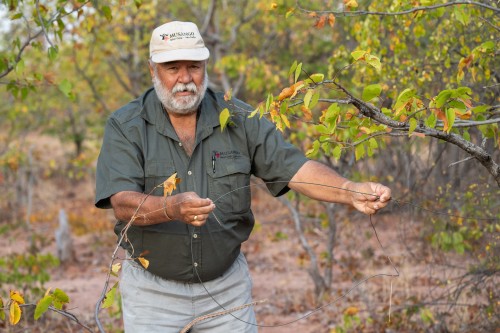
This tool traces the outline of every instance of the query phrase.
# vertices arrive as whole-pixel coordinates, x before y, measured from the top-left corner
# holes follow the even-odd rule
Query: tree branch
[[[366,10],[352,11],[347,12],[345,11],[340,11],[328,10],[316,11],[304,8],[299,4],[299,0],[296,1],[297,7],[300,11],[306,13],[310,13],[327,14],[331,13],[340,16],[348,17],[363,16],[371,15],[384,16],[397,16],[406,15],[420,11],[429,11],[434,10],[445,7],[461,5],[468,5],[472,6],[481,7],[499,13],[500,9],[496,7],[491,6],[484,3],[473,1],[456,1],[442,4],[438,4],[429,6],[420,6],[414,7],[410,9],[397,12],[364,11]]]
[[[500,187],[500,166],[493,160],[491,155],[481,147],[466,140],[462,137],[453,133],[449,133],[436,129],[428,127],[421,123],[416,127],[415,132],[424,134],[453,144],[457,146],[468,153],[483,165],[494,178],[498,186]],[[333,84],[346,94],[349,98],[350,102],[349,103],[357,108],[363,116],[370,118],[379,123],[400,131],[409,131],[410,127],[408,123],[394,120],[383,114],[380,109],[355,97],[341,85],[334,81],[329,80],[323,82]]]

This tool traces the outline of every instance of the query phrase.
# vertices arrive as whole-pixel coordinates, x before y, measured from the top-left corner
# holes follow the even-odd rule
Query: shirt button
[[[195,234],[193,234],[193,238],[196,238],[194,239],[198,238],[198,236],[195,232]]]
[[[198,267],[198,263],[196,262],[195,261],[193,265],[195,266],[193,267]]]
[[[177,143],[180,145],[178,146],[182,146],[182,142]]]
[[[192,171],[188,171],[187,173],[188,175],[192,175]]]

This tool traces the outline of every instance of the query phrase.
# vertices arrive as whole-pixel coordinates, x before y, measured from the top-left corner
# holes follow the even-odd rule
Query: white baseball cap
[[[209,51],[206,47],[196,24],[189,22],[173,21],[164,24],[154,29],[150,42],[150,59],[155,63],[159,63],[183,60],[201,61],[209,58]]]

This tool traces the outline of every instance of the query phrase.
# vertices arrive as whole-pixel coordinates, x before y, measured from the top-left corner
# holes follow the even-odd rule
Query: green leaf
[[[111,289],[107,292],[103,301],[102,307],[103,309],[108,308],[112,306],[115,300],[116,293],[118,284],[118,283],[119,282],[115,283]]]
[[[404,90],[399,94],[399,95],[396,102],[395,107],[397,110],[397,106],[403,104],[404,104],[411,98],[415,96],[415,91],[409,88],[408,88]]]
[[[102,6],[102,8],[101,9],[104,16],[108,21],[111,21],[112,19],[112,14],[111,10],[109,6]]]
[[[364,145],[360,144],[356,146],[355,151],[355,159],[358,160],[362,159],[365,155],[365,150]]]
[[[301,73],[302,69],[302,63],[299,63],[296,68],[295,71],[295,75],[294,82],[296,83]]]
[[[221,132],[223,131],[229,122],[231,116],[229,111],[228,108],[226,108],[222,110],[219,116],[219,120],[221,127]]]
[[[312,74],[305,80],[303,81],[307,84],[317,84],[323,81],[324,79],[324,74],[320,73],[314,73],[316,74]]]
[[[65,292],[64,292],[60,289],[56,288],[52,294],[53,300],[53,304],[55,308],[61,310],[63,305],[69,302],[69,298]]]
[[[37,303],[34,314],[34,319],[37,320],[42,316],[42,314],[46,312],[53,301],[53,296],[51,295],[47,295],[44,297]]]
[[[258,107],[253,111],[252,111],[248,117],[249,118],[253,118],[258,112],[259,114],[259,111],[260,107]]]
[[[437,117],[433,112],[425,121],[425,125],[428,127],[433,128],[435,128],[437,121]]]
[[[465,26],[470,22],[470,16],[465,11],[463,6],[454,6],[454,13],[456,18],[459,22]]]
[[[319,92],[316,92],[313,96],[311,100],[309,108],[311,109],[314,108],[317,104],[319,100],[320,94]]]
[[[272,103],[274,99],[273,95],[269,93],[266,101],[266,111],[268,111],[269,110]]]
[[[55,61],[57,57],[58,53],[58,47],[56,46],[50,46],[48,49],[48,57],[50,61]]]
[[[379,96],[382,90],[382,88],[380,84],[373,84],[365,87],[362,94],[362,99],[367,102],[374,98]]]
[[[9,19],[13,21],[18,19],[22,17],[24,15],[21,13],[16,13],[10,17],[11,18]]]
[[[449,133],[454,123],[455,119],[455,112],[453,108],[448,108],[446,111],[446,118],[448,122],[448,127],[447,132]]]
[[[71,82],[66,79],[62,80],[58,86],[59,90],[64,93],[67,97],[71,97],[70,96],[72,90],[72,86]]]
[[[378,143],[376,139],[374,138],[370,138],[369,141],[369,146],[373,149],[377,149],[378,147]]]
[[[367,52],[363,50],[357,50],[359,51],[355,51],[351,53],[351,55],[356,61],[360,59],[365,56]]]
[[[474,113],[483,113],[487,111],[490,107],[489,105],[480,105],[482,106],[478,106],[471,109],[471,112]]]
[[[429,324],[429,325],[434,323],[434,318],[432,312],[428,309],[423,307],[420,313],[421,318],[424,323]]]
[[[438,95],[435,100],[435,106],[438,108],[440,108],[448,101],[452,94],[452,90],[442,90]]]
[[[418,122],[415,118],[411,118],[409,121],[409,128],[408,135],[410,136],[415,130],[418,124]]]
[[[289,70],[288,74],[288,78],[293,72],[294,74],[295,70],[296,69],[298,64],[297,65],[297,61],[294,61],[294,62]]]
[[[310,90],[312,89],[308,90],[304,97],[304,106],[308,108],[309,108],[310,103],[313,95],[314,94],[314,90]]]
[[[336,145],[334,149],[333,150],[332,154],[333,156],[336,160],[340,159],[342,151],[342,149],[340,145]]]
[[[15,70],[17,74],[21,74],[23,73],[25,68],[25,64],[23,59],[20,59],[16,65]]]
[[[316,131],[321,134],[329,134],[329,131],[326,126],[322,124],[319,124],[315,126]]]
[[[5,321],[6,316],[5,315],[3,299],[0,296],[0,320]]]
[[[379,71],[381,70],[381,63],[379,58],[375,56],[371,55],[366,60],[366,62]]]
[[[313,147],[306,152],[306,156],[310,157],[316,155],[318,153],[320,146],[320,144],[318,140],[315,140],[313,143]]]

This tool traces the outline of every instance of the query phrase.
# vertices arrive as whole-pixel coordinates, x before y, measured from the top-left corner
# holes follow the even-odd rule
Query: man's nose
[[[179,72],[179,74],[178,81],[182,83],[188,83],[192,82],[192,76],[188,68],[186,67],[182,67]]]

